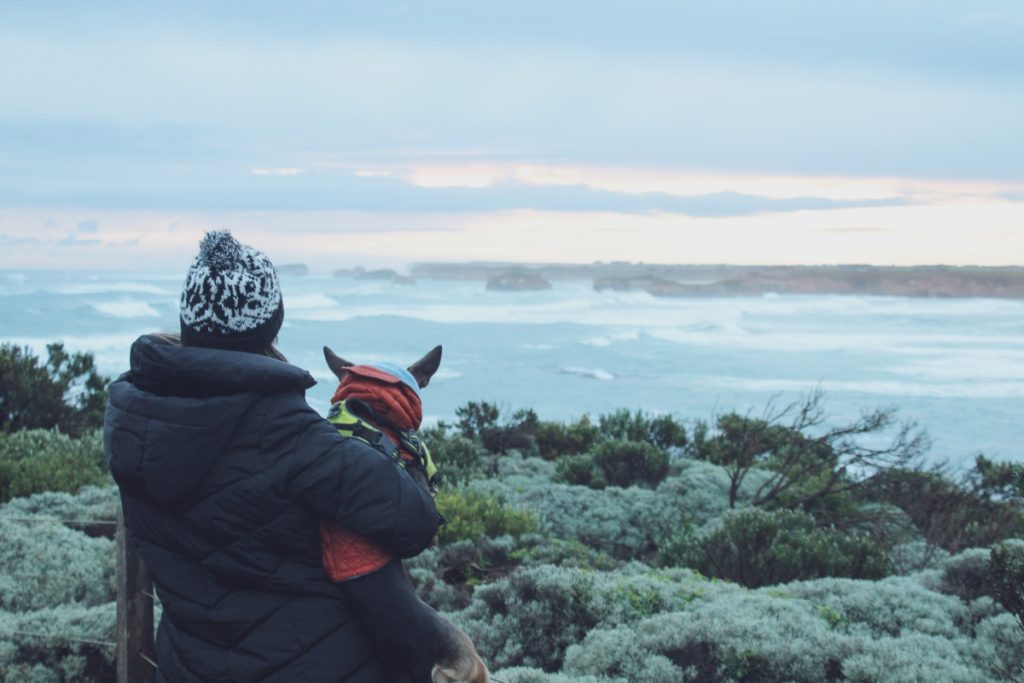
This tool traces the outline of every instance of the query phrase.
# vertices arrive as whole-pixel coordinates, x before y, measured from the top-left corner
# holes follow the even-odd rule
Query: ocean
[[[473,399],[498,403],[505,412],[530,406],[544,419],[562,419],[626,408],[707,420],[730,410],[760,416],[769,400],[780,407],[820,388],[826,395],[827,420],[834,426],[855,418],[863,411],[882,406],[897,407],[901,419],[918,423],[934,440],[929,459],[967,467],[978,452],[1000,460],[1024,461],[1024,301],[985,299],[916,299],[866,296],[780,295],[740,298],[665,299],[638,292],[595,292],[586,281],[555,281],[553,290],[516,293],[487,291],[482,281],[423,281],[410,285],[313,275],[282,277],[286,314],[279,345],[292,362],[310,370],[319,383],[307,394],[312,406],[324,412],[335,383],[322,358],[323,344],[355,363],[386,360],[409,364],[438,343],[445,347],[441,369],[424,393],[427,420],[453,420],[455,408]],[[8,271],[0,273],[0,339],[44,352],[46,344],[60,339],[69,349],[93,352],[102,373],[113,377],[126,369],[130,344],[140,333],[177,330],[177,305],[183,274],[163,274]]]

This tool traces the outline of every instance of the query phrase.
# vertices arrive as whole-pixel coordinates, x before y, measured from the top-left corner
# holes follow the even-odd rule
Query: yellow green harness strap
[[[356,399],[349,399],[333,404],[327,416],[327,420],[336,427],[341,434],[359,439],[374,447],[388,456],[404,469],[408,462],[400,456],[403,448],[415,457],[417,466],[424,472],[430,489],[435,492],[440,482],[437,468],[433,461],[428,448],[413,431],[394,430],[400,434],[402,448],[395,445],[387,435],[362,416],[366,415],[379,421],[388,422],[380,416],[364,401]]]

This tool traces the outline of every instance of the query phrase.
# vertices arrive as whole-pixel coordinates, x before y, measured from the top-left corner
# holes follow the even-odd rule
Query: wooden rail
[[[127,538],[121,506],[118,504],[116,541],[117,547],[117,572],[116,677],[117,683],[151,683],[155,682],[156,666],[153,632],[153,588],[151,578],[134,544]]]

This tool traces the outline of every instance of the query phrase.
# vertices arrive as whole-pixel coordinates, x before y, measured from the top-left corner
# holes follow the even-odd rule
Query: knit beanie
[[[226,230],[209,231],[201,242],[199,252],[188,271],[181,297],[180,312],[181,339],[184,345],[259,352],[269,347],[277,336],[283,321],[283,303],[276,271],[270,261],[263,253],[240,243]]]

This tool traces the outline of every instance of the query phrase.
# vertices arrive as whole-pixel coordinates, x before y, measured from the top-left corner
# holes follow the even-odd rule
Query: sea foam
[[[132,299],[121,299],[123,300],[97,303],[91,304],[95,309],[103,314],[119,318],[138,318],[159,317],[160,314],[153,306],[146,302]]]

